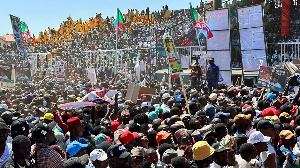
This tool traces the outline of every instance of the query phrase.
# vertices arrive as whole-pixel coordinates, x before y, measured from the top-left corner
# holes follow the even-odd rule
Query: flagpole
[[[118,32],[119,26],[118,28],[119,22],[118,24],[119,20],[118,21],[119,17],[118,19],[118,13],[119,9],[117,7],[117,18],[115,19],[117,19],[116,34],[116,45],[115,60],[115,64],[114,75],[118,74],[117,73],[117,57],[118,43]]]
[[[199,31],[197,31],[196,27],[195,29],[197,38],[200,50],[200,55],[198,59],[200,59],[201,56],[203,56],[202,51],[200,40],[200,36]],[[201,93],[200,91],[201,91],[202,77],[202,73],[200,78],[201,82],[200,80],[200,86],[197,86],[201,89],[198,91]],[[207,62],[205,58],[205,69],[207,66]],[[197,67],[200,68],[201,68],[201,67]],[[200,66],[200,62],[199,65]]]

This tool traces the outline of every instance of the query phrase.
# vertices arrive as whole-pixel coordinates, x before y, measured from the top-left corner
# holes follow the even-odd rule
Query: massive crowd
[[[287,88],[284,93],[263,88],[240,86],[231,86],[227,89],[220,87],[209,93],[206,87],[200,92],[187,86],[175,83],[168,93],[168,83],[148,82],[144,84],[156,90],[154,94],[141,94],[136,101],[126,99],[129,82],[128,78],[121,76],[101,81],[92,87],[87,78],[78,78],[64,82],[58,82],[50,79],[46,79],[34,84],[25,83],[17,84],[14,89],[1,89],[0,147],[0,167],[39,167],[43,168],[62,167],[92,167],[99,168],[108,167],[112,168],[127,167],[141,168],[160,167],[208,167],[212,168],[221,167],[291,167],[299,164],[298,157],[300,156],[299,143],[300,118],[298,114],[300,92],[294,92],[289,86],[298,86],[298,73],[289,79]],[[81,102],[90,101],[98,104],[91,107],[79,107],[71,109],[72,105],[64,103],[77,101]]]
[[[0,167],[9,168],[60,168],[64,167],[77,168],[89,167],[100,168],[156,168],[210,168],[229,167],[234,168],[279,167],[288,168],[300,165],[300,118],[298,113],[300,104],[299,79],[299,71],[289,78],[284,92],[280,92],[270,89],[240,85],[230,86],[218,85],[218,89],[211,90],[206,86],[200,90],[196,90],[187,85],[181,85],[180,81],[175,80],[170,84],[153,80],[145,81],[143,91],[156,90],[152,94],[140,92],[137,99],[132,98],[129,87],[131,80],[129,76],[120,74],[112,77],[99,75],[97,84],[91,85],[82,64],[80,73],[75,71],[66,81],[56,81],[51,78],[34,78],[33,83],[17,83],[13,89],[4,88],[0,90],[0,113]],[[69,17],[57,31],[50,29],[42,33],[37,39],[37,44],[33,46],[29,44],[29,49],[35,52],[64,51],[68,53],[99,49],[108,49],[114,45],[113,39],[114,33],[112,18],[102,19],[101,14],[87,21],[74,21]],[[148,8],[140,13],[134,10],[128,10],[128,14],[124,17],[127,23],[119,34],[120,48],[132,46],[138,48],[155,46],[161,34],[157,33],[158,29],[165,30],[161,33],[170,33],[175,40],[191,32],[191,27],[176,23],[184,22],[191,26],[189,10],[170,11],[166,5],[162,11],[150,13]],[[14,62],[17,57],[7,57],[14,54],[15,49],[7,46],[0,48],[1,59],[6,63]],[[58,36],[61,30],[68,32],[62,37]],[[70,58],[70,66],[74,66]]]

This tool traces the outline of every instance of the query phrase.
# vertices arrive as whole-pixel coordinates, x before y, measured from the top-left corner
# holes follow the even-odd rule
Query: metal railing
[[[300,59],[300,42],[281,42],[277,43],[267,43],[267,62],[269,66],[282,65],[287,61],[293,61],[293,59]]]

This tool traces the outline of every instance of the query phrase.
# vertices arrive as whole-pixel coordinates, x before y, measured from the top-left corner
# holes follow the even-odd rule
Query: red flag
[[[289,0],[282,0],[282,10],[281,14],[282,12],[281,21],[281,35],[282,37],[286,35],[290,35],[290,15],[291,1]]]
[[[206,23],[202,22],[194,22],[194,27],[202,33],[203,33],[205,37],[207,37],[208,40],[210,38],[213,37],[213,35],[209,28],[208,27]]]

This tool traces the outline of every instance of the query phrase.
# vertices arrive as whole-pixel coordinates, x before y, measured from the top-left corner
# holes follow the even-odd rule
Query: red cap
[[[141,94],[141,99],[145,101],[147,101],[147,97],[146,94]]]
[[[113,85],[109,85],[108,88],[110,91],[112,89]]]
[[[138,136],[138,133],[131,133],[131,132],[127,130],[128,131],[124,131],[121,135],[120,138],[119,138],[121,142],[125,145],[126,145],[132,141],[132,140]]]
[[[245,104],[242,108],[243,110],[247,108],[248,107],[252,107],[248,104]]]
[[[79,118],[77,117],[71,117],[71,118],[67,120],[67,123],[68,129],[74,128],[82,124]]]
[[[111,124],[111,132],[114,133],[116,131],[120,124],[117,120],[114,120]]]
[[[269,107],[271,108],[267,108],[262,111],[262,115],[263,117],[270,116],[274,116],[276,113],[276,109],[274,108]]]
[[[237,91],[235,92],[240,92],[240,89],[239,89],[235,87],[234,87],[230,89]]]

